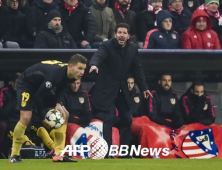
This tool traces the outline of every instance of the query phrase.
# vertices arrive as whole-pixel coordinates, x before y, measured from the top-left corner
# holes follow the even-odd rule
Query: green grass
[[[54,163],[49,159],[24,159],[22,163],[17,164],[9,163],[6,159],[4,160],[0,159],[0,170],[142,170],[140,169],[149,170],[222,170],[222,159],[201,159],[203,160],[195,159],[139,159],[113,159],[93,160],[80,160],[76,163]]]

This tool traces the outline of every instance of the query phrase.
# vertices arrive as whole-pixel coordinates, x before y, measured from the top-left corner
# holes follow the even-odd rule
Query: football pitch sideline
[[[0,170],[222,170],[222,159],[215,158],[217,159],[114,159],[92,160],[80,160],[76,163],[53,163],[51,159],[23,159],[23,163],[8,163],[8,160],[4,159],[0,159]]]

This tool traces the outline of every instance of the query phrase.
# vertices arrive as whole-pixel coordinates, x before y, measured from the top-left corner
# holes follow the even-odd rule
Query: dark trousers
[[[120,93],[117,98],[114,105],[106,112],[97,112],[95,116],[97,118],[103,120],[103,137],[106,141],[110,149],[110,145],[112,145],[112,127],[114,122],[115,114],[115,106],[118,110],[121,123],[120,130],[120,145],[129,145],[130,143],[131,126],[132,122],[132,114],[130,109],[126,102],[126,101],[122,93]]]

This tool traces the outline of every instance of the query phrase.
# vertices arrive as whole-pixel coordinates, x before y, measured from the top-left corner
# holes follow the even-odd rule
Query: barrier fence
[[[222,82],[222,50],[139,50],[138,54],[141,60],[146,78],[147,82],[152,82],[157,80],[159,73],[164,72],[170,72],[172,75],[174,83],[175,82],[191,81],[196,78],[200,78],[206,82]],[[43,60],[58,60],[63,62],[67,62],[71,55],[78,53],[84,55],[89,61],[93,54],[97,50],[86,50],[48,49],[0,49],[0,80],[7,80],[17,71],[21,72],[30,66],[34,64]],[[83,78],[83,81],[94,81],[95,77],[95,74],[88,74],[88,67]]]

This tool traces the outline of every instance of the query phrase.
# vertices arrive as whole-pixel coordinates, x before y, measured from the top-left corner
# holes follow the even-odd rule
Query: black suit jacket
[[[120,46],[115,38],[113,38],[103,43],[92,57],[89,65],[94,65],[98,67],[99,70],[92,98],[92,103],[95,110],[100,111],[108,111],[113,105],[117,96],[120,91],[124,94],[126,101],[130,109],[130,98],[128,89],[127,84],[127,75],[130,71],[134,75],[136,83],[137,83],[141,91],[142,92],[148,89],[146,84],[145,79],[139,57],[138,56],[138,50],[137,45],[131,42],[129,40],[124,48]]]

